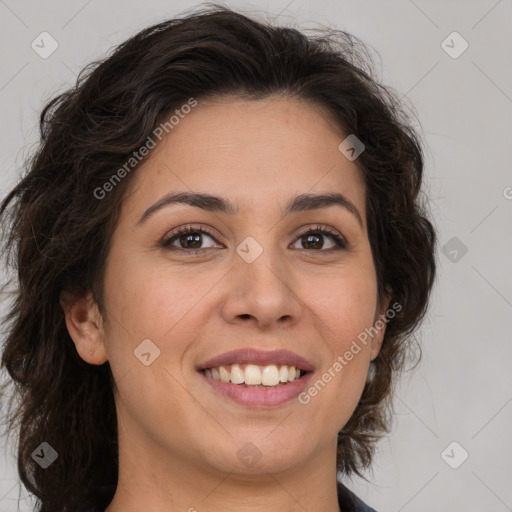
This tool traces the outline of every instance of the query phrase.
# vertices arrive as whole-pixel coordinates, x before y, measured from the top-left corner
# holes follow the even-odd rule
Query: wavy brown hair
[[[373,58],[365,45],[347,32],[323,28],[315,35],[253,19],[214,3],[145,29],[115,48],[105,59],[91,63],[81,72],[74,86],[47,103],[40,116],[41,142],[26,164],[20,181],[0,205],[6,263],[14,270],[15,287],[4,323],[2,366],[10,376],[3,389],[13,388],[6,424],[9,433],[19,428],[17,447],[18,472],[25,487],[37,497],[41,512],[73,512],[85,504],[103,510],[112,499],[117,485],[118,463],[117,426],[110,365],[92,366],[80,358],[67,331],[59,298],[63,290],[82,297],[90,291],[103,312],[103,271],[125,191],[138,166],[100,200],[93,194],[139,149],[157,126],[191,97],[199,100],[224,95],[256,100],[278,94],[303,99],[325,108],[344,134],[355,134],[366,147],[356,161],[366,181],[368,233],[376,268],[379,297],[391,290],[391,303],[398,302],[402,308],[387,325],[383,345],[355,412],[339,434],[337,461],[339,470],[346,475],[359,474],[370,465],[378,437],[389,430],[391,397],[396,379],[411,353],[411,338],[425,314],[435,274],[435,233],[420,192],[424,162],[422,146],[411,121],[412,115],[393,90],[380,84],[374,72]],[[58,452],[58,459],[46,471],[34,463],[31,453],[45,440]]]

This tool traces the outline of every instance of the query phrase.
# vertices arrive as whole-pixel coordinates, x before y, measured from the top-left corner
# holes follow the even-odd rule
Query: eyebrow
[[[159,210],[172,204],[186,204],[206,210],[206,211],[227,213],[231,215],[238,213],[239,209],[230,201],[224,198],[204,193],[174,192],[164,196],[146,210],[137,223],[139,225],[145,222],[148,218]],[[326,194],[302,194],[290,200],[285,209],[284,216],[297,212],[321,209],[333,206],[341,206],[355,216],[359,224],[363,229],[363,223],[361,215],[359,211],[352,202],[343,195],[339,193],[330,193]]]

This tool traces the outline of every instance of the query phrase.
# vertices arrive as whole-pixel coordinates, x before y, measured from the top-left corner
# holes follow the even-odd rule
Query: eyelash
[[[187,249],[179,247],[174,247],[170,245],[175,239],[186,234],[196,233],[200,234],[205,233],[218,243],[213,233],[205,227],[198,228],[191,225],[186,225],[175,230],[168,234],[161,242],[162,247],[166,249],[182,251],[195,254],[209,250],[211,248],[195,249]],[[332,248],[325,250],[311,250],[314,252],[324,252],[328,253],[334,251],[347,249],[348,245],[347,241],[342,235],[328,226],[317,225],[315,228],[310,228],[298,234],[297,239],[310,234],[316,234],[327,235],[333,239],[337,247]],[[301,249],[304,250],[311,251],[307,249]]]

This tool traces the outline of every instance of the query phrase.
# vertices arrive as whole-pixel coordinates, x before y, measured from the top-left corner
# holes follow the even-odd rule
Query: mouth
[[[239,386],[263,388],[282,386],[295,381],[303,377],[308,372],[294,366],[273,364],[269,365],[261,366],[254,364],[249,364],[236,363],[229,365],[222,365],[209,368],[205,368],[202,372],[205,377],[224,382],[228,382]]]
[[[305,359],[289,351],[280,351],[266,352],[250,349],[245,349],[223,354],[203,363],[197,370],[204,380],[214,392],[240,404],[255,407],[265,407],[279,405],[296,398],[306,386],[314,370],[313,365]]]

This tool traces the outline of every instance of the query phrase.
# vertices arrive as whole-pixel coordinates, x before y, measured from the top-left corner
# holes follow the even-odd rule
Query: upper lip
[[[313,371],[314,367],[308,360],[288,350],[284,350],[262,351],[257,349],[245,348],[224,353],[214,357],[202,363],[198,366],[198,370],[237,363],[242,364],[254,364],[264,366],[273,364],[293,366],[306,371]]]

